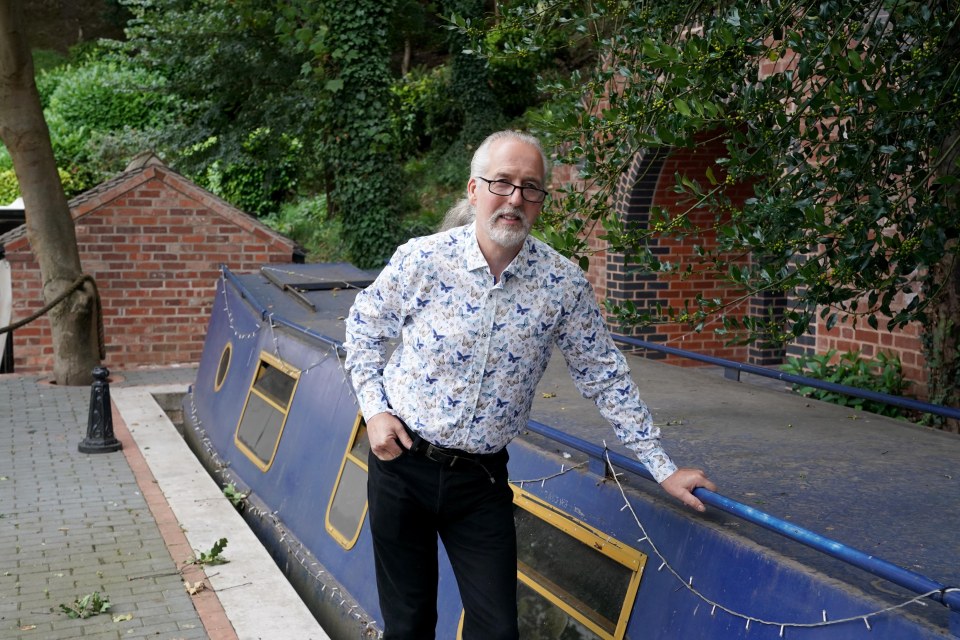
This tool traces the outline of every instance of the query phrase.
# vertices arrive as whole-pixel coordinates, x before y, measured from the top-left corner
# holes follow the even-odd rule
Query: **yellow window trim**
[[[518,566],[518,579],[532,589],[605,640],[621,640],[624,636],[646,562],[647,556],[641,552],[626,545],[602,532],[537,498],[516,486],[511,485],[514,495],[514,504],[634,572],[627,587],[618,620],[614,621],[615,626],[611,631],[610,624],[602,624],[600,616],[588,616],[568,603],[575,602],[573,596],[564,592],[528,567]]]
[[[361,413],[358,412],[350,437],[347,443],[346,451],[341,463],[337,479],[329,500],[325,515],[325,529],[331,537],[346,550],[353,548],[359,537],[362,526],[366,518],[368,507],[368,503],[365,499],[362,513],[358,521],[358,526],[349,538],[333,526],[330,519],[330,513],[339,488],[348,460],[362,469],[365,473],[369,473],[367,461],[359,458],[352,453],[362,426],[365,424]]]
[[[256,466],[263,472],[268,471],[274,461],[285,426],[289,411],[289,407],[295,397],[300,377],[300,371],[291,367],[281,360],[265,351],[261,351],[248,388],[248,393],[235,430],[234,443],[243,454]],[[283,415],[283,419],[272,450],[269,460],[263,461],[239,439],[239,429],[245,415],[251,394],[255,394]],[[281,406],[274,400],[254,388],[262,361],[277,369],[284,374],[294,378],[294,386],[291,392],[288,406]]]

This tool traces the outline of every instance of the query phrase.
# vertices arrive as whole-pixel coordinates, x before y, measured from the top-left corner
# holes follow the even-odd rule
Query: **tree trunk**
[[[925,284],[925,294],[933,300],[930,320],[924,328],[923,345],[928,367],[928,388],[930,401],[952,407],[960,407],[960,245],[960,235],[957,224],[943,226],[943,230],[947,235],[947,251],[943,259],[931,268]],[[958,177],[957,163],[960,159],[960,129],[946,138],[941,148],[943,156],[940,160],[941,175]],[[943,200],[954,213],[951,219],[955,220],[960,200],[960,187],[950,184],[939,186]],[[960,433],[960,420],[934,419],[934,424],[952,433]]]
[[[56,167],[47,126],[44,119],[35,82],[32,58],[22,26],[23,22],[19,0],[0,0],[0,136],[12,159],[25,207],[27,235],[41,272],[44,299],[47,303],[72,286],[82,274],[73,222]],[[92,369],[99,364],[95,293],[87,283],[49,312],[54,352],[54,377],[57,384],[74,385],[89,384],[92,380]]]

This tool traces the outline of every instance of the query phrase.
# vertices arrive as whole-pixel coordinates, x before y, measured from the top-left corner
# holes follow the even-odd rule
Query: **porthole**
[[[227,342],[221,355],[216,374],[214,391],[217,392],[222,388],[229,370],[232,358],[232,342]]]

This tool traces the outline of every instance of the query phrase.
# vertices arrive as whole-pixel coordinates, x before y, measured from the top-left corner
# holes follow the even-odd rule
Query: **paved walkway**
[[[160,412],[155,403],[141,402],[141,390],[163,384],[182,391],[196,377],[194,368],[171,368],[113,373],[110,393],[122,413],[114,412],[115,435],[123,444],[122,452],[85,454],[77,450],[87,431],[90,394],[89,387],[56,387],[30,376],[0,375],[0,639],[59,639],[63,638],[184,640],[191,639],[232,640],[326,638],[262,548],[244,537],[253,536],[226,500],[192,457],[175,447],[184,445],[173,430],[147,429],[137,418],[145,411]],[[60,609],[94,592],[110,603],[109,611],[82,619],[70,617]],[[223,555],[231,562],[202,569],[190,561],[198,551],[211,551],[211,532],[229,539]]]

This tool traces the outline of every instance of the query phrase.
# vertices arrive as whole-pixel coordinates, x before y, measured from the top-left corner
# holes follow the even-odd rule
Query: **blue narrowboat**
[[[510,444],[510,476],[514,495],[519,551],[517,577],[523,639],[893,639],[960,638],[960,547],[960,439],[861,414],[837,425],[839,408],[789,394],[647,360],[632,360],[633,374],[664,433],[666,447],[682,464],[706,466],[724,494],[697,490],[709,513],[698,515],[671,501],[620,443],[589,401],[580,399],[557,356],[541,383],[527,432]],[[369,274],[348,264],[266,265],[258,273],[237,275],[224,268],[218,283],[197,378],[184,399],[184,436],[214,477],[245,495],[245,517],[332,638],[377,638],[381,629],[366,508],[367,443],[364,422],[343,368],[343,321],[357,291],[373,280]],[[452,572],[442,556],[437,638],[458,639],[462,610]]]

